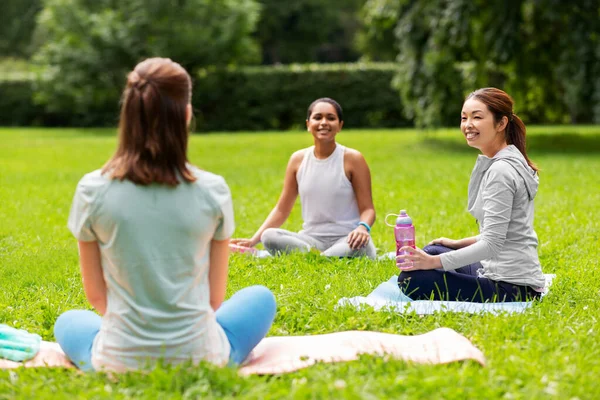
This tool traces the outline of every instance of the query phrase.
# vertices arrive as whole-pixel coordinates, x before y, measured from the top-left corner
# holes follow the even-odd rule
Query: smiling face
[[[507,146],[504,131],[508,121],[507,117],[503,117],[499,122],[495,121],[493,113],[488,108],[485,104],[475,98],[469,98],[463,105],[461,116],[461,130],[466,139],[469,146],[479,149],[485,155],[492,158],[498,151]]]
[[[334,141],[337,133],[342,129],[343,121],[340,121],[335,108],[333,105],[326,102],[319,102],[312,107],[312,112],[309,118],[306,122],[307,128],[316,140],[327,141]]]

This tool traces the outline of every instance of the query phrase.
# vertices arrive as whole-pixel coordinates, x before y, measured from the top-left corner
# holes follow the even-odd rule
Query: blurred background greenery
[[[120,94],[128,71],[141,59],[153,56],[170,57],[188,68],[195,82],[194,102],[198,131],[294,129],[302,125],[306,106],[317,97],[328,96],[336,98],[346,110],[347,127],[369,128],[407,126],[426,128],[456,125],[463,97],[476,88],[495,85],[514,96],[517,112],[529,123],[557,124],[574,123],[600,123],[600,4],[597,0],[511,0],[499,1],[467,0],[286,0],[2,0],[0,7],[0,125],[83,126],[114,126],[117,120]]]

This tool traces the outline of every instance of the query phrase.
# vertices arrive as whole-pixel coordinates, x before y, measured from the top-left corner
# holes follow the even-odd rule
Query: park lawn
[[[598,265],[600,188],[600,127],[552,127],[534,127],[529,130],[530,156],[541,167],[541,185],[536,201],[535,225],[540,241],[539,254],[545,272],[558,274],[551,292],[541,303],[519,315],[472,315],[444,313],[424,317],[335,307],[339,298],[366,294],[398,271],[391,261],[329,260],[314,254],[258,259],[236,254],[231,256],[229,294],[251,284],[264,284],[273,291],[278,302],[278,314],[269,335],[309,335],[348,330],[373,330],[406,335],[420,334],[439,327],[449,327],[468,337],[487,357],[487,367],[471,362],[432,366],[420,365],[365,355],[355,362],[319,365],[280,377],[238,377],[234,370],[203,365],[199,367],[160,367],[148,374],[132,373],[116,377],[51,369],[0,371],[0,399],[17,398],[235,398],[508,398],[599,399],[600,389],[596,381],[600,375],[600,269]],[[75,185],[85,173],[100,167],[115,149],[115,130],[0,129],[0,322],[41,334],[45,340],[53,340],[52,327],[59,314],[71,308],[88,308],[80,281],[75,240],[65,226]],[[439,236],[457,238],[476,234],[477,224],[466,212],[467,184],[477,153],[466,146],[458,129],[427,132],[408,130],[342,131],[338,142],[360,150],[370,165],[378,220],[371,232],[380,253],[394,249],[393,230],[384,224],[385,215],[405,208],[415,220],[418,247]],[[238,237],[250,236],[267,215],[279,196],[286,162],[294,150],[311,145],[311,136],[305,132],[194,135],[190,144],[190,162],[225,177],[233,193]],[[284,229],[300,230],[301,218],[298,203]]]

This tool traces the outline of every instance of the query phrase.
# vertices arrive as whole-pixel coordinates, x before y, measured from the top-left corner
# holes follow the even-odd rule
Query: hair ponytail
[[[496,88],[481,88],[468,95],[466,99],[474,98],[484,103],[493,114],[495,122],[499,123],[503,117],[507,117],[508,123],[505,129],[505,139],[507,143],[515,146],[521,153],[530,167],[538,173],[538,168],[528,157],[526,151],[526,128],[523,122],[513,111],[514,100],[508,94],[501,90]]]
[[[516,114],[512,113],[508,118],[508,122],[507,126],[505,130],[505,135],[507,143],[515,146],[521,153],[524,157],[528,164],[533,170],[537,172],[538,168],[528,157],[526,151],[526,127],[522,120],[516,115]]]
[[[178,64],[169,59],[159,58],[151,58],[140,63],[128,75],[125,89],[123,93],[119,126],[119,145],[116,152],[103,168],[103,172],[108,172],[113,179],[126,180],[142,185],[148,185],[155,183],[175,186],[182,182],[194,182],[196,178],[188,166],[187,153],[189,134],[186,114],[191,98],[191,80],[189,74]]]

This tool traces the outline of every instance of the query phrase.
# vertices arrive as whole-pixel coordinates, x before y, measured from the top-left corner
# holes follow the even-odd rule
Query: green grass
[[[530,129],[530,156],[541,167],[541,185],[536,201],[536,228],[540,241],[539,254],[545,272],[558,274],[551,292],[543,301],[521,315],[470,315],[445,313],[422,317],[369,310],[333,309],[340,297],[367,295],[374,287],[398,271],[393,263],[362,260],[325,260],[313,254],[255,260],[241,255],[232,255],[228,295],[247,285],[263,284],[272,289],[278,301],[278,314],[269,335],[306,335],[356,329],[414,335],[445,325],[463,334],[484,352],[489,364],[484,368],[471,362],[437,366],[419,365],[367,356],[351,363],[323,364],[280,377],[238,377],[234,371],[209,366],[158,368],[150,374],[132,373],[113,379],[100,375],[48,369],[0,371],[0,398],[234,398],[482,398],[529,398],[591,399],[600,397],[596,380],[600,375],[600,328],[598,324],[600,300],[599,236],[600,172],[600,127],[537,127]],[[0,322],[41,334],[47,340],[53,340],[52,325],[59,314],[71,308],[87,308],[78,270],[76,243],[65,226],[75,185],[84,173],[100,167],[115,149],[114,130],[0,129]],[[372,234],[380,252],[393,250],[393,231],[383,223],[386,214],[406,208],[416,224],[418,246],[437,236],[462,237],[476,233],[476,223],[466,212],[467,184],[477,153],[465,145],[457,129],[420,134],[411,130],[381,131],[343,131],[338,141],[361,151],[371,167],[377,218]],[[232,189],[238,236],[249,236],[258,227],[279,197],[286,162],[293,151],[311,144],[310,134],[276,133],[193,136],[190,147],[190,160],[201,167],[224,176]],[[301,221],[298,204],[284,228],[298,231]]]

